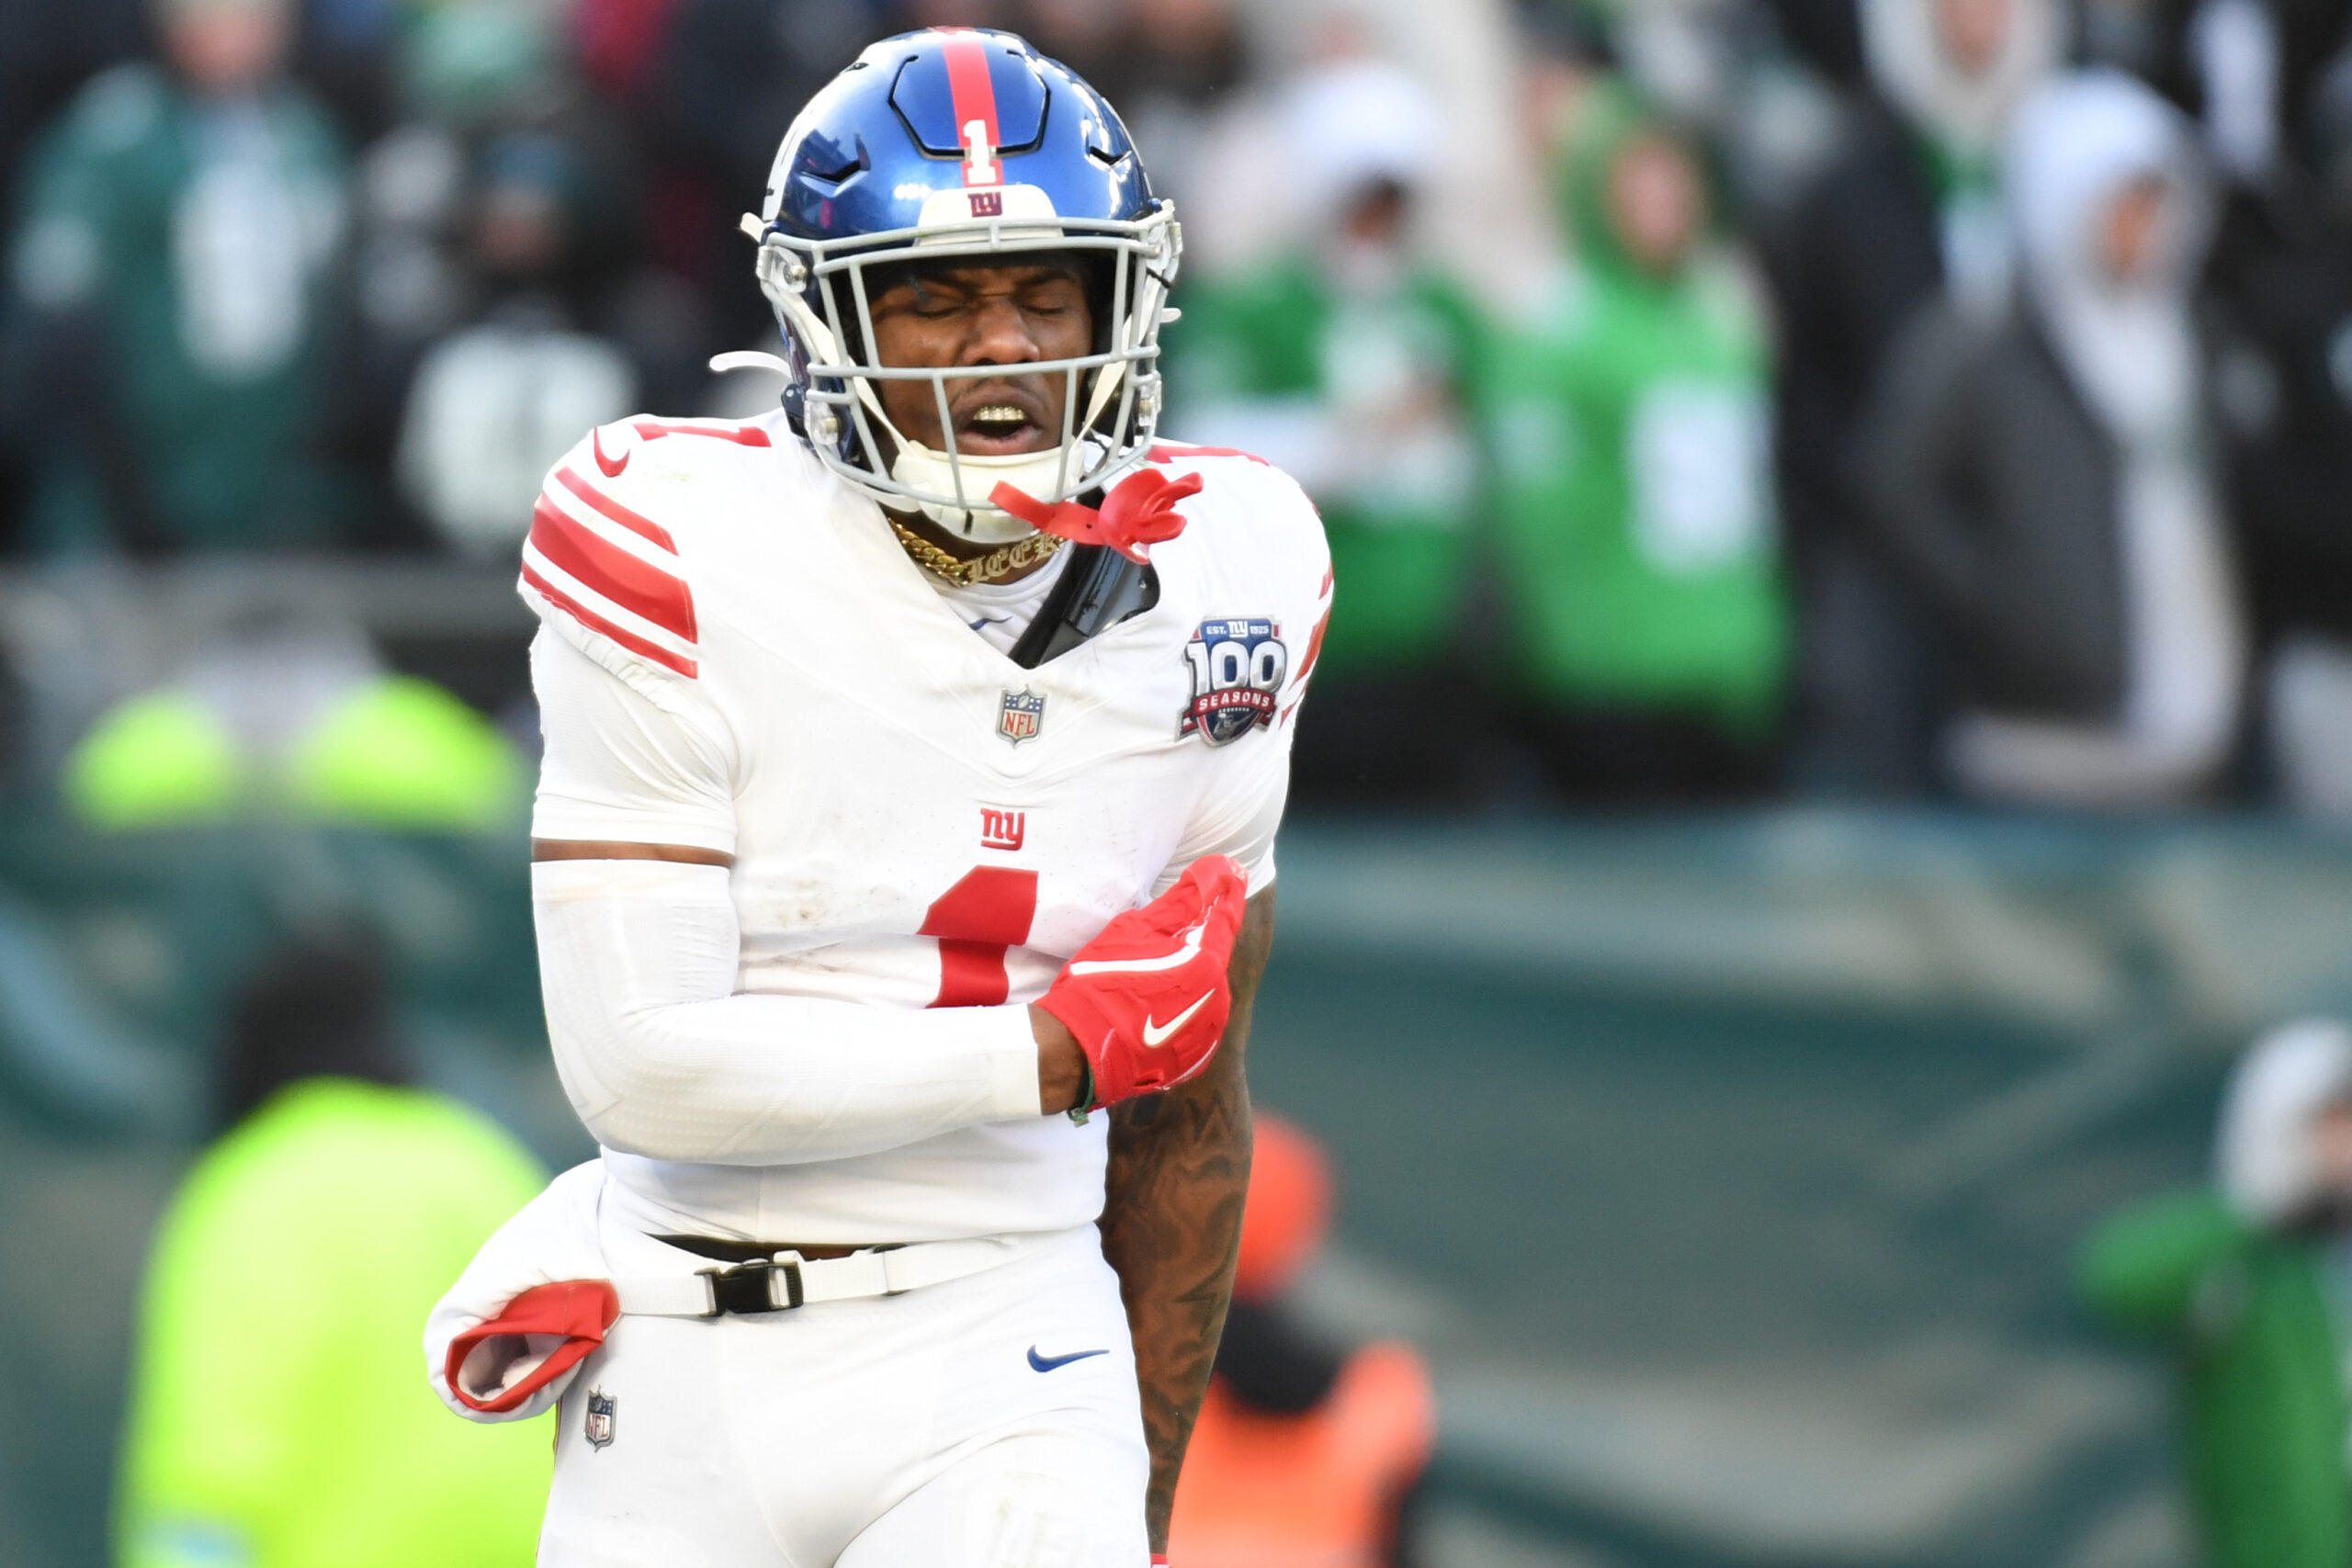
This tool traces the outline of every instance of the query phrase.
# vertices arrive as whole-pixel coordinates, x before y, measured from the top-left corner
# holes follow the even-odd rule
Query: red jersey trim
[[[774,445],[766,430],[749,425],[718,425],[648,420],[632,422],[631,427],[642,440],[656,440],[670,435],[692,435],[721,440],[747,447],[768,448]]]
[[[1318,661],[1330,620],[1330,611],[1328,607],[1312,629],[1304,656],[1293,679],[1295,686],[1302,688]]]
[[[1272,467],[1268,460],[1254,454],[1235,448],[1213,446],[1186,446],[1162,443],[1154,445],[1148,453],[1147,461],[1156,464],[1174,462],[1206,457],[1224,457],[1243,458],[1264,467]]]
[[[633,633],[593,611],[550,583],[526,562],[520,572],[525,585],[587,627],[629,651],[691,679],[698,677],[698,663]]]
[[[605,495],[567,467],[557,470],[556,480],[591,508],[605,517],[673,554],[677,552],[673,537],[658,524]],[[626,468],[625,457],[620,467]]]
[[[689,643],[697,641],[696,622],[690,589],[681,579],[595,535],[543,498],[535,510],[529,540],[542,556],[571,577],[621,607]]]

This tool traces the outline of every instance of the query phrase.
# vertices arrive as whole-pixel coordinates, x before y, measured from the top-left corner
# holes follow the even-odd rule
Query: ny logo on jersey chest
[[[1022,849],[1025,837],[1025,812],[989,807],[981,807],[981,846],[985,849],[1016,852]]]

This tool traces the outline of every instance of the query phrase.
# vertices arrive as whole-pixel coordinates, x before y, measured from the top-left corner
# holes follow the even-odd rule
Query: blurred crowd
[[[0,162],[10,200],[0,314],[0,549],[23,561],[264,550],[502,562],[516,549],[541,471],[588,426],[632,412],[749,414],[771,390],[710,377],[710,355],[774,342],[736,228],[797,104],[874,37],[936,23],[1014,27],[1096,82],[1121,108],[1188,228],[1188,269],[1165,340],[1170,435],[1261,453],[1301,479],[1328,521],[1340,590],[1298,756],[1296,799],[1316,807],[1919,796],[2100,810],[2245,802],[2352,817],[2352,0],[1496,0],[1430,10],[1371,0],[0,0]],[[76,761],[90,813],[136,818],[156,764],[114,714],[106,754]],[[334,639],[278,627],[239,634],[281,673]],[[346,647],[345,694],[382,674]]]

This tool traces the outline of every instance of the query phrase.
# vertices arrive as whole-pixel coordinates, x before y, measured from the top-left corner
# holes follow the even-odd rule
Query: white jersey
[[[1271,882],[1293,727],[1330,602],[1329,555],[1312,505],[1284,475],[1244,455],[1166,445],[1152,455],[1171,475],[1201,474],[1182,536],[1153,547],[1157,605],[1035,669],[1023,669],[981,637],[901,549],[876,504],[823,469],[777,414],[752,423],[628,421],[593,432],[549,476],[525,555],[522,592],[545,623],[533,655],[547,748],[533,825],[537,838],[690,845],[733,855],[730,892],[740,932],[738,991],[898,1009],[1019,1007],[1041,996],[1064,962],[1116,914],[1147,901],[1202,854],[1232,854],[1258,891]],[[1093,1221],[1102,1205],[1107,1123],[1036,1114],[1033,1053],[1000,1118],[851,1156],[748,1165],[662,1159],[605,1148],[616,1196],[638,1228],[790,1241],[880,1243],[1060,1229]]]

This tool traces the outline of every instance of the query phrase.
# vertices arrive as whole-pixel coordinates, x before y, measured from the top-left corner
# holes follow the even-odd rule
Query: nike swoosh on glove
[[[1187,523],[1174,503],[1202,491],[1204,480],[1198,473],[1172,480],[1156,469],[1143,468],[1110,490],[1100,511],[1071,501],[1047,505],[1006,482],[999,482],[989,498],[993,505],[1038,529],[1083,545],[1108,545],[1139,565],[1148,563],[1145,546],[1178,537]]]
[[[1232,1004],[1227,966],[1247,908],[1248,880],[1236,862],[1221,854],[1195,861],[1169,891],[1145,907],[1117,916],[1073,957],[1037,1004],[1070,1029],[1091,1067],[1094,1093],[1088,1110],[1170,1088],[1189,1078],[1206,1066],[1220,1041]]]

